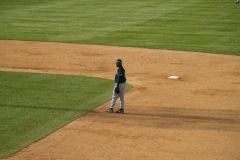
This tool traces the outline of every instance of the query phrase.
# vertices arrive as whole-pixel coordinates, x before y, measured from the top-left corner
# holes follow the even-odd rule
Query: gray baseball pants
[[[115,104],[119,97],[120,99],[120,108],[124,109],[125,105],[124,94],[125,96],[125,89],[126,83],[120,83],[119,85],[120,93],[118,94],[115,93],[115,89],[117,86],[117,82],[114,87],[113,92],[111,104],[110,108],[114,108]]]

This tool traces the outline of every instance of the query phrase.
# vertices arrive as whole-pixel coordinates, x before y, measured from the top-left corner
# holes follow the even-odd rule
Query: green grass
[[[26,73],[4,72],[0,72],[0,157],[5,156],[18,150],[47,135],[71,121],[83,115],[87,112],[98,106],[109,99],[111,94],[114,81],[97,78],[74,76],[54,75]]]
[[[236,5],[233,0],[223,0],[219,1],[209,0],[112,0],[73,0],[69,1],[63,0],[0,0],[0,39],[38,40],[39,41],[54,41],[76,43],[83,43],[113,45],[167,49],[197,51],[230,54],[240,55],[240,5]]]

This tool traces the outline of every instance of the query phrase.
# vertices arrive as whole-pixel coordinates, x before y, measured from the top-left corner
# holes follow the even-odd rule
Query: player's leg
[[[119,98],[119,94],[116,94],[115,91],[116,83],[113,90],[112,98],[111,103],[111,104],[108,110],[107,111],[107,112],[111,112],[111,114],[114,110],[114,107],[118,98]]]
[[[124,97],[125,93],[125,88],[126,84],[124,83],[122,83],[120,89],[120,97],[119,95],[120,99],[120,108],[124,109],[125,107],[125,101]]]
[[[120,101],[120,108],[115,112],[118,113],[124,113],[125,104],[125,100],[124,95],[125,97],[125,91],[126,83],[122,83],[119,85],[120,91],[120,95],[119,93]]]

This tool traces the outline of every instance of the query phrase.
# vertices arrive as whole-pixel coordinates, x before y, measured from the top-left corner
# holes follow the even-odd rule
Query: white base
[[[172,79],[175,80],[180,79],[180,76],[169,76],[168,79]]]

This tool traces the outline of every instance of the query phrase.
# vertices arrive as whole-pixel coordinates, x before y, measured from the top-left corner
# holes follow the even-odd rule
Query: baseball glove
[[[119,94],[120,92],[119,86],[115,87],[115,90],[114,90],[116,94]]]

